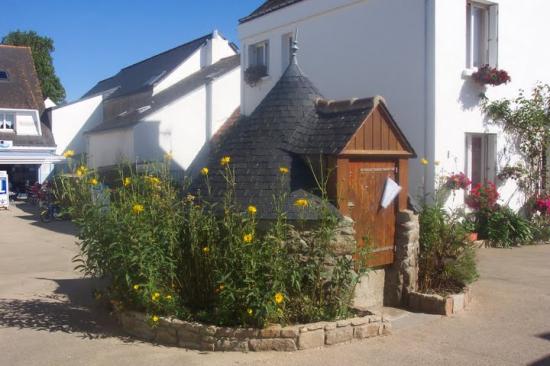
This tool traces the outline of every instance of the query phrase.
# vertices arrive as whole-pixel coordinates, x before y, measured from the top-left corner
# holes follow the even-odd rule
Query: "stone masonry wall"
[[[279,325],[274,325],[264,329],[221,327],[192,322],[182,321],[177,319],[161,318],[156,326],[150,327],[149,319],[145,314],[129,311],[118,314],[118,318],[124,330],[128,333],[139,338],[165,345],[208,351],[292,351],[316,348],[378,336],[391,334],[391,323],[377,315],[369,315],[341,321],[325,322],[283,327]]]
[[[385,305],[394,306],[406,306],[408,302],[407,295],[418,290],[418,279],[419,233],[420,229],[418,216],[409,210],[403,210],[398,213],[397,220],[397,232],[395,260],[393,264],[386,268],[386,279],[384,293],[384,301]]]

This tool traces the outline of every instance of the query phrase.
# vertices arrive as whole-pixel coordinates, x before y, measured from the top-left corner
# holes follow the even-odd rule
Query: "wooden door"
[[[397,166],[395,162],[381,161],[369,161],[357,159],[349,159],[349,175],[347,191],[347,203],[348,213],[355,222],[356,238],[359,247],[363,247],[368,242],[372,250],[372,254],[369,261],[369,266],[379,266],[393,263],[394,257],[396,218],[398,199],[394,200],[387,208],[381,208],[381,200],[388,177],[396,180]]]

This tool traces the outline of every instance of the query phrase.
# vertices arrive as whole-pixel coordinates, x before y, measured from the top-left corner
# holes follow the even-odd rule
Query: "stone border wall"
[[[448,316],[459,313],[468,307],[472,299],[471,289],[466,287],[462,293],[450,295],[444,297],[439,295],[431,294],[426,294],[415,292],[411,292],[408,297],[408,306],[413,311],[431,314],[438,314]]]
[[[391,323],[378,315],[370,315],[346,320],[330,322],[322,322],[302,325],[282,327],[277,325],[262,329],[247,328],[220,327],[175,319],[161,318],[154,328],[149,325],[149,317],[142,313],[128,311],[116,314],[124,330],[128,333],[139,338],[161,344],[205,351],[292,351],[316,348],[378,336],[391,334]]]

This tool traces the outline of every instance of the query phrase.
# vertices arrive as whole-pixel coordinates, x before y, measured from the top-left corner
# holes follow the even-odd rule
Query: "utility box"
[[[8,175],[6,171],[0,171],[0,208],[8,209],[9,207],[9,186]]]

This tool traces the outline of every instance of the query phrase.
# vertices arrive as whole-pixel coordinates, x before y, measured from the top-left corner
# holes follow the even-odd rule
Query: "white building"
[[[47,119],[41,119],[45,108],[39,80],[35,68],[30,48],[14,46],[0,45],[0,171],[7,171],[12,191],[24,191],[25,185],[33,184],[37,181],[42,182],[47,179],[53,169],[53,164],[63,158],[55,154],[56,146]]]
[[[463,171],[475,182],[487,180],[495,181],[498,171],[518,157],[510,154],[513,149],[496,127],[486,123],[480,108],[480,92],[492,99],[516,97],[519,89],[530,90],[537,81],[550,82],[550,49],[544,46],[550,35],[550,24],[547,20],[550,4],[547,0],[316,0],[270,0],[240,22],[239,31],[243,51],[242,64],[243,73],[251,66],[260,64],[267,68],[267,74],[254,86],[242,85],[241,113],[248,116],[279,79],[289,62],[289,49],[293,35],[298,30],[300,67],[325,96],[335,99],[382,95],[397,121],[421,158],[425,157],[430,162],[427,167],[421,166],[418,159],[410,167],[410,190],[412,195],[420,195],[434,188],[437,175]],[[508,71],[512,79],[509,84],[485,89],[470,78],[477,67],[485,64]],[[499,182],[502,199],[517,207],[523,203],[513,182]],[[462,197],[457,197],[456,205],[462,202]]]
[[[80,99],[72,103],[52,109],[52,130],[58,145],[57,152],[62,153],[70,148],[78,154],[86,154],[91,168],[110,168],[122,162],[141,162],[162,160],[166,152],[173,155],[174,170],[185,169],[208,138],[233,114],[240,104],[240,58],[237,47],[215,32],[127,67],[115,75],[98,83]]]

